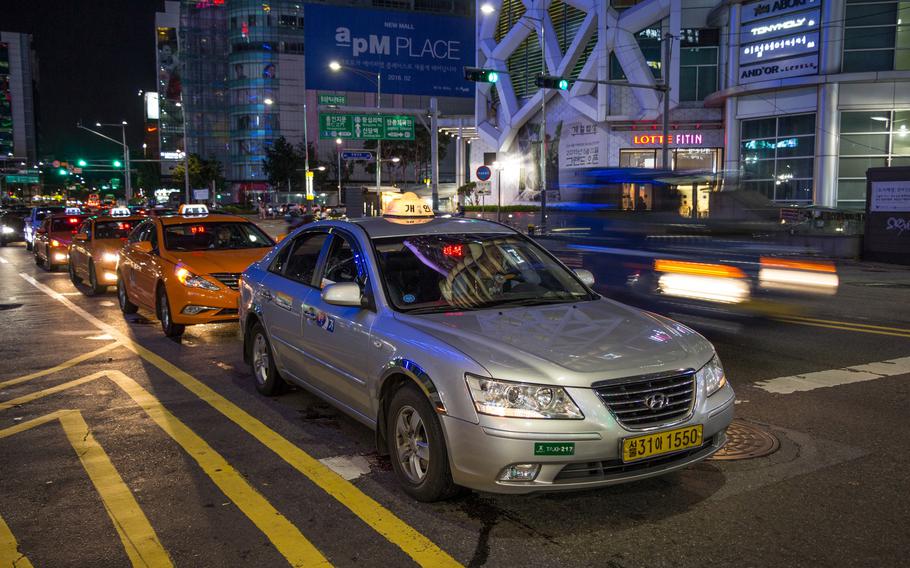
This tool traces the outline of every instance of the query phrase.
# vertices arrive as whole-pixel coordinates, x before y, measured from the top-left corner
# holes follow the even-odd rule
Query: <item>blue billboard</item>
[[[354,8],[321,4],[305,4],[306,88],[320,90],[375,92],[375,83],[349,70],[331,71],[329,63],[335,61],[344,66],[374,74],[381,73],[382,93],[436,96],[474,97],[474,85],[463,78],[463,66],[472,66],[475,60],[474,22],[471,18],[386,10]]]

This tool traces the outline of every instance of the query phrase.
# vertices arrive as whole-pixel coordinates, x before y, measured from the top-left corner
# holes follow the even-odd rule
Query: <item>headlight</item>
[[[119,255],[116,253],[107,252],[102,254],[101,258],[102,262],[116,264],[119,260]]]
[[[3,234],[10,234],[14,232],[14,229],[10,227],[6,226],[2,226],[2,230],[1,228],[0,231],[2,231]]]
[[[721,389],[727,383],[723,367],[719,358],[715,353],[713,358],[701,369],[696,373],[697,379],[702,380],[706,388],[706,394],[709,396]]]
[[[561,387],[545,385],[536,385],[495,380],[467,374],[466,379],[476,410],[480,413],[497,416],[527,418],[568,419],[581,419],[585,417],[566,391]]]
[[[60,247],[61,245],[60,241],[56,240],[57,239],[52,239],[50,243],[50,246],[53,247]]]
[[[178,267],[175,272],[177,278],[184,286],[198,288],[213,291],[218,291],[219,287],[205,279],[192,273],[184,267]]]

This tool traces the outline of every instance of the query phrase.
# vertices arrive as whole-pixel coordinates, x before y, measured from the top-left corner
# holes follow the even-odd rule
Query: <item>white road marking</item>
[[[10,262],[1,256],[0,257],[0,263],[4,264],[8,264]]]
[[[108,334],[103,334],[101,335],[96,335],[88,337],[85,339],[92,340],[112,340],[116,339],[112,336]]]
[[[360,476],[369,474],[371,470],[369,462],[364,456],[357,455],[351,456],[337,456],[318,460],[346,480],[349,481],[359,478]]]
[[[910,357],[901,358],[853,366],[798,375],[782,377],[756,382],[755,386],[769,392],[779,394],[790,394],[794,392],[801,392],[847,384],[868,381],[896,375],[910,374]]]

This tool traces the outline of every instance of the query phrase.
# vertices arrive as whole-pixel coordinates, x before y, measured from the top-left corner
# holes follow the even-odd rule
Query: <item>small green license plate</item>
[[[575,451],[575,442],[557,443],[552,443],[536,442],[534,445],[534,456],[565,456],[574,455]]]

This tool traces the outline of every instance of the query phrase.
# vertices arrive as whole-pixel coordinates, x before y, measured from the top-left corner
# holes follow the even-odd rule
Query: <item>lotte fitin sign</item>
[[[670,134],[668,137],[668,144],[683,145],[703,145],[703,134]],[[633,138],[633,145],[658,145],[663,144],[663,135],[635,135]]]

